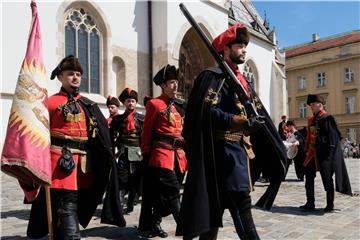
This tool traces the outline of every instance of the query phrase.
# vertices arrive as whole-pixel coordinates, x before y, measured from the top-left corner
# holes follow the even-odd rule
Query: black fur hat
[[[120,107],[120,101],[115,97],[113,97],[109,95],[107,98],[106,105],[106,106],[113,105],[117,105],[115,106]]]
[[[125,100],[129,98],[134,99],[138,102],[138,93],[134,90],[130,88],[125,88],[121,93],[119,96],[119,100],[123,103],[125,102]]]
[[[324,104],[325,104],[325,101],[323,97],[319,95],[308,94],[307,101],[307,105],[310,105],[311,103],[318,102]]]
[[[52,71],[50,79],[52,80],[62,72],[62,71],[69,70],[77,71],[83,74],[83,70],[81,65],[78,59],[72,55],[70,55],[61,60],[57,67]]]

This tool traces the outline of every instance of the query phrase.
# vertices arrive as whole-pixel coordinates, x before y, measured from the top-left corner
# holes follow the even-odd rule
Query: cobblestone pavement
[[[290,170],[286,180],[281,187],[271,211],[267,211],[257,208],[253,208],[253,216],[259,235],[263,239],[360,239],[360,196],[351,197],[343,194],[336,193],[335,198],[335,212],[325,214],[322,210],[326,206],[325,192],[323,189],[319,172],[316,179],[316,188],[315,192],[316,198],[316,210],[313,212],[303,212],[297,207],[305,203],[305,195],[304,182],[299,182],[295,180],[294,168],[290,165]],[[30,205],[22,204],[23,194],[15,179],[6,175],[1,172],[1,239],[26,239],[26,231],[29,214]],[[104,224],[100,224],[100,219],[101,205],[98,209],[87,229],[81,231],[83,239],[125,239],[127,240],[138,239],[136,229],[140,208],[137,204],[133,213],[126,216],[127,228],[120,228]],[[359,193],[360,187],[360,159],[347,159],[346,162],[352,186],[353,192]],[[224,215],[224,227],[220,229],[218,239],[238,239],[229,213],[227,210]],[[163,219],[162,227],[169,233],[168,239],[182,239],[174,236],[175,228],[175,223],[172,217],[168,217]],[[264,184],[260,183],[255,185],[255,190],[252,194],[253,204],[261,195],[265,189]]]

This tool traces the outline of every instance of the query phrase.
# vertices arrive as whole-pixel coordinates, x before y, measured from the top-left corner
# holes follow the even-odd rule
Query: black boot
[[[130,189],[130,191],[128,193],[128,198],[127,203],[126,214],[128,214],[132,212],[134,208],[134,203],[136,195],[136,189]]]
[[[315,207],[314,203],[307,202],[306,204],[300,206],[300,208],[304,209],[306,211],[310,211],[315,210]]]
[[[212,228],[211,230],[207,232],[200,235],[199,240],[216,240],[217,238],[218,232],[218,228]]]
[[[125,197],[126,193],[126,190],[121,190],[119,191],[121,206],[123,211],[125,211],[126,207],[126,201]]]
[[[239,223],[235,224],[236,231],[238,235],[241,240],[260,240],[260,237],[259,237],[254,224],[253,221],[251,212],[250,208],[241,212],[240,216],[237,220],[237,222]]]
[[[79,222],[77,212],[77,195],[76,191],[64,190],[61,197],[60,203],[61,205],[56,214],[58,215],[56,226],[54,230],[55,239],[68,240],[79,240],[81,239],[79,227]]]
[[[174,199],[170,204],[170,206],[171,212],[173,216],[176,223],[180,222],[179,221],[180,205],[180,200],[178,199]]]
[[[334,190],[332,189],[333,190],[326,191],[327,199],[327,204],[325,208],[324,209],[325,212],[330,212],[334,210]]]
[[[158,236],[162,238],[164,238],[168,237],[168,234],[162,229],[160,224],[161,224],[162,219],[161,215],[156,213],[156,211],[155,211],[153,216],[154,224],[151,233],[151,235]]]
[[[315,204],[314,187],[314,179],[306,179],[305,185],[307,201],[305,205],[300,206],[300,208],[304,209],[306,211],[310,211],[315,210]]]
[[[245,238],[243,239],[250,240],[260,240],[260,238],[257,232],[256,228],[253,228],[245,232]]]
[[[161,227],[160,223],[159,223],[155,224],[155,225],[152,232],[155,236],[160,236],[158,237],[164,238],[168,237],[167,231],[166,233]]]

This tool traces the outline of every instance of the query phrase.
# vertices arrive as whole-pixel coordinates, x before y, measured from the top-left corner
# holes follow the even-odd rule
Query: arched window
[[[72,54],[79,58],[79,60],[83,68],[82,82],[80,88],[81,92],[100,94],[100,42],[101,34],[96,24],[91,16],[86,13],[84,9],[80,8],[70,10],[65,20],[65,56]]]
[[[253,89],[257,92],[258,92],[258,85],[257,87],[258,82],[257,71],[256,67],[253,63],[252,61],[247,61],[244,66],[243,74],[246,79],[251,85]]]

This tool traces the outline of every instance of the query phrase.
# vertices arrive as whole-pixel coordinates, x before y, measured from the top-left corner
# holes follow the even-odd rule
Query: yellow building
[[[288,48],[284,50],[286,55],[286,68],[289,110],[289,118],[295,121],[298,127],[306,126],[306,120],[311,114],[310,108],[306,104],[306,98],[309,93],[322,95],[326,102],[326,110],[336,118],[340,130],[343,137],[347,137],[352,142],[360,143],[360,42],[360,30],[356,30],[322,39],[319,39],[318,35],[314,33],[312,42]]]

